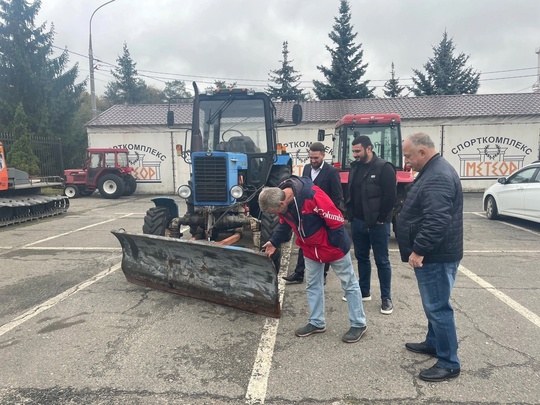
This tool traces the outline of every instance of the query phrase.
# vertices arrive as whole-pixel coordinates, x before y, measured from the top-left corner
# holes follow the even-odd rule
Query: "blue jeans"
[[[362,327],[366,325],[366,317],[363,308],[359,286],[355,274],[350,253],[348,253],[342,258],[330,263],[331,267],[341,281],[341,286],[347,299],[349,314],[349,318],[351,327]],[[317,327],[326,327],[324,310],[325,308],[324,285],[324,264],[305,257],[306,277],[306,287],[307,299],[310,312],[309,323]]]
[[[358,262],[359,282],[362,295],[366,296],[370,295],[371,269],[370,250],[372,247],[380,285],[381,299],[391,299],[391,267],[388,248],[389,244],[390,228],[390,223],[378,224],[368,226],[366,222],[357,218],[353,218],[351,225],[351,231],[354,248],[355,256]]]
[[[422,267],[414,269],[416,276],[421,297],[423,307],[428,320],[428,330],[425,342],[427,346],[435,347],[438,359],[437,364],[445,368],[455,369],[460,367],[460,363],[457,355],[458,343],[454,315],[450,302],[450,297],[459,264],[459,261],[448,263],[425,263]]]
[[[303,251],[300,247],[298,250],[298,256],[297,263],[296,267],[294,271],[297,277],[303,279],[304,279],[305,267],[305,262],[304,258]],[[324,277],[326,277],[329,269],[329,265],[330,264],[326,263],[324,269]]]

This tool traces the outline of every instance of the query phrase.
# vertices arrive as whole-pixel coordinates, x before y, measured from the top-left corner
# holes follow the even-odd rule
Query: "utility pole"
[[[90,82],[91,96],[92,114],[93,118],[97,118],[97,111],[95,90],[94,73],[94,64],[92,44],[92,20],[94,15],[98,10],[106,5],[115,1],[116,0],[110,0],[97,8],[92,14],[90,18],[89,25],[89,60]]]
[[[538,55],[537,70],[537,80],[535,84],[532,87],[533,92],[538,93],[540,93],[540,46],[536,51],[535,53]]]

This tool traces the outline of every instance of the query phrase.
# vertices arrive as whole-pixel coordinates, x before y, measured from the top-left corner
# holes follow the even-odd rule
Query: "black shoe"
[[[347,343],[352,343],[356,342],[360,340],[367,330],[367,326],[362,326],[364,327],[351,327],[348,332],[347,332],[343,335],[342,340]]]
[[[423,342],[421,343],[406,343],[405,346],[407,350],[411,351],[411,352],[424,354],[436,357],[436,350],[434,347],[428,346]]]
[[[369,293],[365,295],[363,293],[362,296],[362,300],[363,302],[367,301],[371,301],[372,299],[371,294]]]
[[[420,379],[430,382],[439,382],[458,377],[460,374],[460,368],[454,369],[450,369],[444,368],[436,364],[428,369],[421,371],[419,374]]]
[[[287,284],[298,284],[303,283],[303,277],[300,276],[296,273],[292,273],[291,275],[282,277],[286,282],[287,280]]]
[[[393,305],[391,299],[387,298],[383,298],[382,300],[381,311],[382,314],[391,314],[393,311]]]
[[[298,329],[294,332],[297,337],[306,337],[312,334],[317,333],[322,333],[326,331],[326,327],[319,328],[309,323],[307,325],[303,327]]]

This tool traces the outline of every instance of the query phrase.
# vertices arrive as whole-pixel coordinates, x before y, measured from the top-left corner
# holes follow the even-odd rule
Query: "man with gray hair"
[[[403,154],[406,162],[418,173],[398,218],[397,231],[398,243],[402,261],[407,262],[414,269],[424,310],[428,321],[428,330],[425,340],[420,343],[405,343],[406,350],[428,355],[438,358],[436,364],[418,375],[424,381],[437,382],[457,377],[460,373],[460,364],[457,353],[458,343],[454,315],[450,300],[451,293],[460,261],[463,257],[463,194],[459,176],[453,167],[436,152],[434,143],[428,135],[423,133],[416,133],[406,138],[403,144]]]
[[[343,194],[339,172],[335,167],[329,164],[324,161],[325,153],[325,147],[323,143],[319,142],[315,142],[310,145],[309,152],[310,163],[304,166],[302,177],[308,177],[329,196],[336,206],[336,207],[341,208],[343,204]],[[293,273],[288,276],[281,277],[289,284],[293,284],[302,283],[304,279],[305,267],[305,263],[302,249],[299,249],[297,263]],[[325,282],[329,267],[329,263],[325,264],[324,272]]]
[[[282,243],[288,240],[292,228],[296,236],[296,244],[303,250],[306,270],[306,291],[310,315],[308,324],[295,331],[296,336],[303,337],[326,331],[324,287],[324,264],[329,263],[341,281],[341,285],[348,303],[350,329],[343,335],[342,340],[347,343],[353,343],[359,341],[367,329],[359,285],[354,271],[350,253],[350,239],[345,229],[343,215],[328,196],[308,178],[292,176],[277,187],[264,188],[259,195],[259,206],[262,211],[280,216],[280,223],[267,243],[262,246],[270,257]]]

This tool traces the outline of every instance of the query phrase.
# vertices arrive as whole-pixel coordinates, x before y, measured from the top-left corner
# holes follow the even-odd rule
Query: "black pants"
[[[305,268],[305,262],[304,258],[303,251],[304,250],[300,249],[298,251],[298,258],[296,267],[294,271],[298,278],[304,278]],[[329,269],[330,265],[329,263],[325,263],[324,270],[324,277],[326,277]]]

